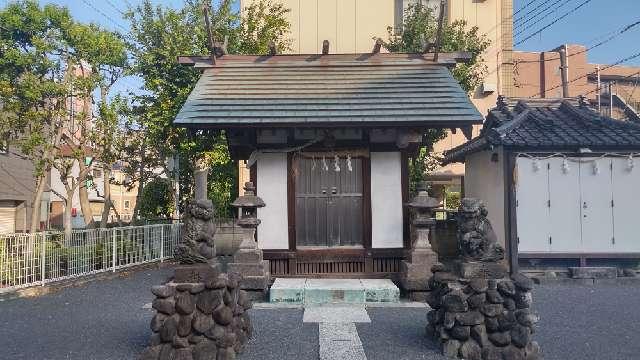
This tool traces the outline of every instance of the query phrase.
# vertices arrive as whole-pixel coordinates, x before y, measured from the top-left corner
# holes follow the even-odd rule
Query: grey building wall
[[[31,202],[35,189],[34,168],[31,161],[22,157],[18,151],[14,148],[9,148],[4,151],[0,151],[0,200],[5,208],[11,206],[15,207],[14,229],[18,232],[27,231],[30,223],[30,217],[32,209]],[[2,216],[8,216],[9,211],[4,211]],[[4,219],[5,222],[10,219]]]

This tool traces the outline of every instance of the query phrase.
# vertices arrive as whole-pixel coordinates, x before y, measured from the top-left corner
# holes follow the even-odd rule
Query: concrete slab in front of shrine
[[[293,278],[277,278],[270,289],[270,303],[277,303],[311,305],[334,304],[354,304],[398,302],[400,292],[397,286],[389,279],[315,279]]]

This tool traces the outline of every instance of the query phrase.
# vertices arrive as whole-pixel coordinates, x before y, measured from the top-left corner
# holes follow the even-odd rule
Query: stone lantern
[[[411,222],[412,228],[412,249],[430,249],[431,247],[429,236],[434,237],[430,232],[435,228],[435,221],[433,218],[433,210],[442,206],[438,200],[428,195],[426,183],[422,182],[417,185],[418,194],[409,202],[404,205],[413,210],[413,218]]]
[[[269,260],[264,260],[262,250],[257,247],[256,238],[256,230],[261,221],[257,217],[257,209],[266,205],[262,199],[255,194],[256,188],[252,182],[246,182],[244,188],[245,194],[237,198],[231,205],[240,209],[240,217],[238,221],[238,225],[246,230],[243,234],[243,239],[238,249],[234,254],[232,262],[228,264],[228,271],[242,275],[242,280],[240,286],[241,289],[246,291],[250,298],[256,300],[263,300],[266,295],[270,281],[270,277]]]
[[[240,196],[231,204],[232,206],[240,209],[240,216],[238,223],[239,227],[256,229],[261,222],[257,217],[257,209],[265,206],[264,201],[254,193],[256,189],[252,182],[246,182],[244,187],[245,193],[244,195]]]
[[[435,226],[435,221],[433,218],[433,210],[441,206],[437,199],[430,197],[427,192],[427,187],[425,183],[420,183],[417,188],[418,194],[409,202],[404,205],[413,211],[413,216],[411,222],[411,237],[412,247],[407,260],[402,260],[401,267],[401,283],[411,299],[415,301],[424,301],[428,293],[429,289],[428,281],[431,276],[432,268],[437,262],[437,255],[433,250],[431,246],[430,237],[433,237],[433,230]]]

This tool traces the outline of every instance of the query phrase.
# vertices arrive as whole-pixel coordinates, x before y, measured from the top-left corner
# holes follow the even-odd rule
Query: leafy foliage
[[[466,21],[458,20],[449,23],[443,22],[441,42],[441,52],[462,51],[469,52],[472,58],[466,63],[459,63],[451,70],[454,77],[465,91],[470,92],[477,88],[481,83],[487,71],[486,67],[483,63],[482,54],[491,43],[484,34],[480,34],[477,26],[468,28]],[[436,40],[438,21],[437,16],[432,8],[421,3],[409,4],[405,11],[403,24],[401,29],[388,28],[388,39],[382,44],[389,52],[423,53],[428,44],[434,44]],[[444,138],[446,134],[445,129],[429,129],[426,134],[426,149],[423,148],[410,164],[410,190],[414,191],[417,183],[423,180],[425,174],[436,169],[440,159],[432,153],[434,143]]]
[[[141,203],[139,207],[139,212],[141,217],[146,219],[171,218],[174,203],[173,198],[173,190],[171,181],[165,178],[156,178],[148,183],[142,190]]]
[[[66,8],[48,4],[42,7],[35,1],[28,0],[9,3],[0,13],[1,30],[0,35],[0,103],[2,107],[0,118],[0,134],[32,161],[35,167],[35,174],[38,184],[33,203],[39,203],[46,175],[52,167],[58,170],[65,194],[56,194],[66,201],[65,231],[70,231],[70,202],[76,191],[80,191],[81,205],[86,219],[91,217],[86,188],[90,182],[89,170],[94,159],[110,164],[117,155],[114,146],[117,129],[117,116],[107,102],[106,95],[109,88],[124,71],[127,63],[126,45],[119,34],[106,30],[94,24],[84,24],[74,20]],[[39,207],[34,207],[33,213],[32,232],[39,217]],[[76,112],[74,100],[80,100],[82,109]],[[100,100],[93,100],[96,89],[100,89]],[[81,170],[76,174],[72,173],[75,163]],[[93,113],[93,103],[98,105],[98,113]]]
[[[186,0],[182,9],[174,9],[152,4],[150,0],[145,0],[142,4],[129,10],[126,15],[131,23],[131,35],[130,50],[133,56],[133,73],[143,78],[146,94],[135,98],[136,127],[144,134],[145,141],[155,150],[149,155],[163,160],[178,153],[180,160],[180,206],[193,194],[193,168],[197,160],[204,159],[210,168],[209,194],[220,213],[231,214],[230,203],[236,196],[237,167],[229,156],[224,133],[197,132],[189,133],[184,129],[172,127],[172,122],[199,77],[199,73],[196,69],[178,64],[176,58],[181,55],[200,55],[209,53],[200,1]],[[254,2],[241,14],[233,11],[233,0],[222,0],[215,11],[211,11],[214,37],[218,42],[226,39],[228,52],[239,54],[267,54],[269,41],[274,41],[279,49],[288,49],[286,37],[289,27],[285,17],[287,10],[281,6],[265,0]]]

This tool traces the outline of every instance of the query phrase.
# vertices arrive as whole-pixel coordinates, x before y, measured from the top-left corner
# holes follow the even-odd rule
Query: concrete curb
[[[97,281],[108,280],[130,276],[132,273],[145,270],[153,270],[171,267],[176,264],[166,261],[162,263],[151,263],[133,266],[122,269],[115,272],[109,271],[99,273],[80,277],[67,279],[55,282],[47,283],[43,286],[37,285],[25,288],[22,288],[11,291],[0,292],[0,302],[16,299],[43,296],[57,292],[66,288],[83,286],[90,282]]]
[[[532,280],[538,285],[558,285],[581,286],[610,285],[640,285],[640,277],[628,277],[606,278],[585,278],[545,277],[533,277]]]

